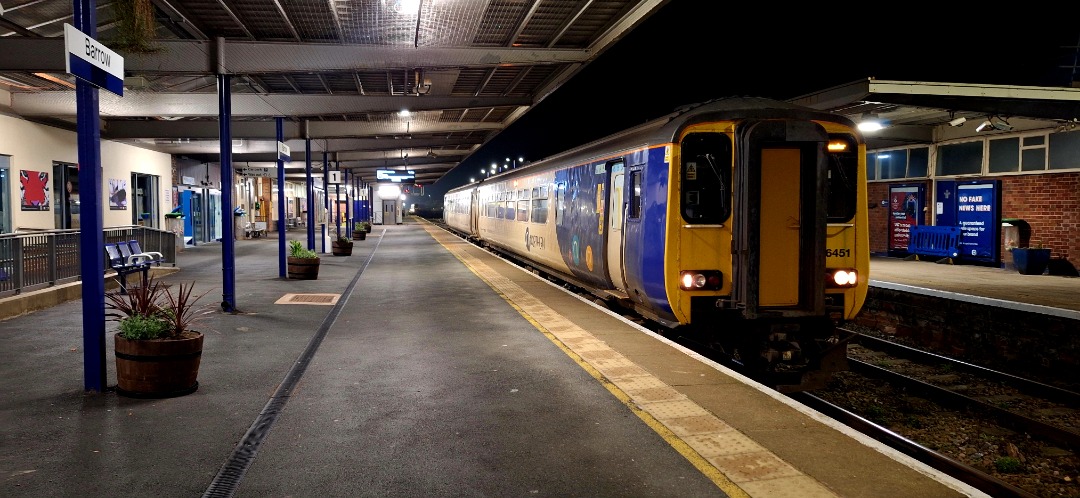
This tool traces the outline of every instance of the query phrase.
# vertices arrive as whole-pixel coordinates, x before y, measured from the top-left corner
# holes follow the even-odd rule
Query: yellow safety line
[[[651,414],[637,406],[632,397],[608,379],[600,372],[560,340],[545,327],[534,319],[531,314],[514,302],[495,282],[494,276],[498,273],[462,249],[452,247],[443,242],[430,224],[425,223],[424,227],[437,241],[491,288],[531,324],[582,368],[598,381],[625,406],[724,492],[733,498],[751,498],[749,495]],[[508,285],[515,285],[511,281]]]

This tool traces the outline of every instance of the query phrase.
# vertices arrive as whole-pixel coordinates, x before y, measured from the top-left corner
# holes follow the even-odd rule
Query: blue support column
[[[306,163],[305,168],[306,196],[307,214],[306,218],[307,238],[307,248],[313,250],[315,245],[314,238],[314,182],[312,174],[311,141],[310,137],[305,137],[305,159]]]
[[[328,172],[329,168],[328,156],[328,152],[324,150],[323,155],[323,174],[324,196],[324,208],[326,211],[328,217],[330,214],[329,207],[329,188],[328,184],[329,176]],[[322,223],[320,231],[321,239],[322,253],[326,253],[326,239],[328,232],[327,223]]]
[[[221,182],[223,213],[222,220],[224,235],[222,239],[222,258],[223,278],[222,309],[227,312],[233,312],[237,309],[235,299],[235,216],[233,212],[233,194],[234,188],[233,181],[231,123],[231,95],[230,76],[226,74],[217,74],[219,108],[219,135]]]
[[[82,316],[84,371],[84,390],[89,391],[104,392],[107,384],[104,267],[103,205],[102,178],[100,155],[99,103],[98,89],[92,85],[76,78],[78,152],[80,192],[81,197],[80,240],[81,248],[80,269],[82,277]],[[75,27],[91,38],[96,39],[96,6],[94,0],[75,0],[73,7]]]
[[[286,278],[287,273],[286,250],[285,205],[286,207],[285,194],[285,182],[284,163],[279,154],[277,165],[278,197],[277,199],[278,209],[278,223],[277,223],[279,239],[279,278]],[[280,143],[284,143],[283,132],[283,117],[276,117],[276,140]]]
[[[340,237],[341,235],[341,229],[342,215],[340,207],[341,205],[341,184],[337,183],[335,186],[335,201],[334,205],[335,219],[335,225],[336,231],[335,238]],[[340,162],[335,162],[335,170],[341,172]]]

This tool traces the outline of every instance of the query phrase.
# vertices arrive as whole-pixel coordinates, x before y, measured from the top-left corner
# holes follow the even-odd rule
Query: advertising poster
[[[49,173],[29,170],[20,170],[21,206],[21,210],[26,211],[46,211],[50,209],[49,202],[50,197],[49,192]]]
[[[957,223],[962,231],[958,246],[963,259],[987,262],[995,262],[998,257],[997,252],[1000,229],[1000,215],[998,207],[997,183],[991,182],[958,184],[956,190]]]
[[[109,206],[111,210],[126,210],[128,200],[127,181],[122,179],[108,179],[109,189]]]
[[[922,199],[920,186],[897,186],[890,187],[889,204],[889,247],[890,251],[906,252],[909,244],[911,227],[920,224],[919,217],[921,213]]]

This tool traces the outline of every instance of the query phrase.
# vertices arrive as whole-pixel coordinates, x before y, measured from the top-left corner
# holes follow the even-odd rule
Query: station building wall
[[[56,229],[54,214],[55,207],[51,201],[51,190],[65,186],[56,184],[53,173],[53,162],[78,164],[78,133],[0,114],[0,155],[8,156],[9,172],[11,180],[4,195],[10,199],[12,226],[15,230],[26,229]],[[109,191],[108,179],[119,179],[128,182],[128,188],[135,188],[130,184],[132,172],[159,177],[161,192],[155,193],[159,203],[157,227],[164,226],[163,214],[168,211],[171,196],[172,160],[170,155],[116,142],[100,140],[100,159],[102,167],[102,191],[106,196]],[[34,172],[45,172],[49,174],[50,203],[48,211],[24,211],[20,209],[21,191],[18,173],[23,170]],[[108,199],[100,199],[104,227],[132,225],[132,204],[123,210],[109,209]]]

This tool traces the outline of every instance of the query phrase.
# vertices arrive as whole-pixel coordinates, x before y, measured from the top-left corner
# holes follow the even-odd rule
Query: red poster
[[[906,250],[909,244],[911,227],[919,224],[917,214],[919,212],[918,187],[897,187],[890,189],[890,199],[889,248],[895,250]]]

